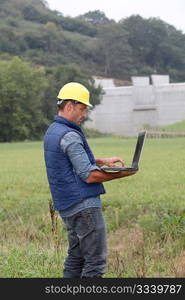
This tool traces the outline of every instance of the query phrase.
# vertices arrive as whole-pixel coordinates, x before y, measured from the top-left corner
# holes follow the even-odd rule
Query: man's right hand
[[[125,177],[133,175],[137,173],[138,171],[139,170],[136,170],[132,171],[121,171],[117,173],[120,173],[120,178],[123,177]]]

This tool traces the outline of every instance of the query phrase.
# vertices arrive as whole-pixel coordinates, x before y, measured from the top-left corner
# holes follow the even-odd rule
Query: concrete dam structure
[[[150,77],[132,77],[132,86],[125,86],[115,87],[114,83],[112,79],[95,79],[96,85],[100,84],[104,91],[103,98],[100,105],[97,105],[91,112],[89,116],[90,120],[86,121],[85,127],[97,130],[102,133],[108,133],[123,136],[136,136],[139,130],[142,130],[146,126],[158,127],[185,120],[185,83],[169,83],[169,75],[153,75]]]

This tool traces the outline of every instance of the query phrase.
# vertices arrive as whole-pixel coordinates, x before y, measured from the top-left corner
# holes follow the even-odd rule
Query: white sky
[[[74,17],[85,13],[89,11],[98,10],[103,11],[108,18],[118,21],[123,18],[128,17],[134,14],[138,14],[145,18],[154,17],[158,17],[164,21],[176,27],[176,29],[182,30],[185,34],[185,0],[89,0],[91,1],[85,0],[45,0],[48,4],[50,9],[55,10],[62,12],[64,16],[69,16]]]

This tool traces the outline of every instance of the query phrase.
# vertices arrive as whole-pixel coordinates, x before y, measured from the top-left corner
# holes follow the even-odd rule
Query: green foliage
[[[30,5],[26,6],[25,6],[22,12],[23,16],[26,20],[34,21],[38,21],[42,23],[43,21],[45,22],[46,20],[43,20],[42,16],[39,12],[34,6]]]
[[[0,32],[1,36],[0,47],[0,53],[7,53],[15,55],[19,53],[20,53],[20,49],[19,44],[16,43],[19,38],[18,33],[11,27],[7,25],[0,25]]]
[[[136,68],[138,69],[138,73],[142,73],[148,67],[152,68],[148,71],[148,75],[154,73],[166,73],[170,75],[172,80],[177,80],[177,74],[174,73],[175,69],[179,75],[179,79],[185,80],[185,73],[180,70],[184,70],[185,64],[185,55],[183,49],[185,49],[185,35],[181,32],[177,30],[171,25],[168,24],[157,18],[153,18],[145,19],[138,15],[121,20],[120,22],[125,30],[129,33],[129,37],[128,41],[132,48],[135,62],[136,62]]]
[[[1,130],[0,135],[0,141],[4,142],[24,140],[33,140],[40,139],[44,133],[49,123],[52,121],[57,109],[57,96],[60,89],[65,83],[72,81],[76,81],[85,85],[90,92],[91,98],[91,102],[94,106],[100,103],[102,91],[101,87],[95,87],[93,78],[84,74],[77,66],[61,66],[45,69],[42,67],[34,67],[30,64],[16,57],[12,58],[8,57],[8,61],[0,61],[0,112],[1,116],[0,123]]]
[[[167,234],[171,234],[173,237],[184,234],[185,224],[185,212],[182,213],[182,214],[178,216],[173,214],[169,214],[165,216],[164,217],[161,221],[161,225],[160,228],[161,232],[165,235]]]
[[[75,17],[77,18],[67,17],[63,17],[58,23],[61,25],[64,30],[81,33],[81,34],[89,36],[95,36],[97,31],[96,30],[93,26],[84,20],[79,19],[81,18]]]
[[[70,81],[77,81],[87,86],[91,94],[91,104],[96,105],[101,102],[102,91],[100,87],[95,87],[92,75],[112,77],[121,82],[129,82],[131,75],[150,75],[156,73],[169,74],[172,82],[185,81],[185,35],[174,27],[156,18],[145,19],[138,15],[129,17],[118,22],[108,19],[104,13],[98,10],[88,12],[76,18],[65,17],[59,12],[50,10],[45,0],[0,0],[0,67],[1,71],[0,78],[0,111],[3,115],[0,121],[2,128],[0,135],[0,141],[8,141],[30,139],[35,139],[41,136],[56,112],[56,96],[62,85]],[[17,58],[12,60],[13,56],[18,56],[22,59]],[[22,60],[29,62],[24,64]]]
[[[24,41],[26,42],[28,50],[29,49],[39,49],[44,51],[47,53],[56,53],[63,50],[62,46],[63,44],[63,35],[61,30],[59,30],[55,23],[51,22],[47,22],[47,23],[39,27],[39,29],[26,32],[24,36]]]
[[[7,141],[31,139],[38,139],[45,123],[47,123],[41,111],[41,101],[46,85],[44,71],[41,69],[32,68],[28,63],[23,62],[18,58],[11,59],[13,60],[0,62],[0,113],[1,117],[0,122],[1,131],[0,136],[0,141]]]
[[[121,78],[129,79],[131,74],[130,73],[132,66],[132,50],[128,43],[128,33],[124,30],[125,29],[118,24],[109,23],[99,27],[99,50],[101,54],[99,59],[100,65],[104,65],[104,75],[107,77],[114,76],[112,77],[118,78],[123,77]]]
[[[47,6],[47,2],[40,0],[11,0],[7,1],[1,0],[0,5],[0,33],[1,37],[0,46],[0,54],[5,54],[18,55],[36,64],[43,65],[49,67],[61,64],[73,64],[80,65],[80,69],[85,73],[91,75],[113,77],[117,79],[129,80],[131,76],[138,75],[150,75],[156,73],[165,74],[169,74],[172,82],[185,81],[185,36],[181,31],[177,30],[171,25],[157,18],[153,18],[145,19],[138,15],[134,15],[116,22],[107,18],[104,12],[97,10],[88,12],[75,18],[69,17],[65,17],[59,12],[50,10]]]

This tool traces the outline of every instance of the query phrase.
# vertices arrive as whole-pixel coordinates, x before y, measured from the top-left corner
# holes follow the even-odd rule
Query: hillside
[[[45,0],[0,0],[0,60],[8,59],[13,56],[19,56],[23,59],[39,65],[50,67],[61,65],[78,65],[82,71],[90,75],[96,75],[128,80],[134,75],[149,75],[155,73],[169,74],[172,81],[185,81],[185,36],[181,31],[177,30],[171,25],[166,23],[159,19],[155,18],[145,19],[139,16],[133,16],[116,22],[107,18],[104,13],[100,11],[88,12],[81,16],[75,18],[69,17],[64,17],[61,12],[49,10]]]
[[[27,0],[7,0],[9,1],[0,0],[0,32],[1,36],[0,47],[0,51],[1,59],[5,59],[9,56],[18,55],[25,59],[40,65],[51,66],[62,64],[80,64],[81,68],[88,70],[92,64],[96,69],[96,62],[93,62],[94,58],[91,57],[91,51],[93,51],[96,40],[95,36],[96,30],[92,25],[85,21],[74,18],[65,18],[57,12],[50,11],[43,1]]]

